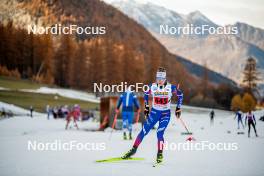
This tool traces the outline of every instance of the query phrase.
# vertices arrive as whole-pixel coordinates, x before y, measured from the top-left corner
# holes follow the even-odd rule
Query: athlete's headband
[[[166,79],[166,72],[157,72],[156,74],[156,78],[165,79]]]

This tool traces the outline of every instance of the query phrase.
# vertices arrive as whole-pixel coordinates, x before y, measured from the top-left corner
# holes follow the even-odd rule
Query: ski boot
[[[163,159],[163,155],[162,152],[159,151],[157,154],[157,157],[156,162],[158,163],[162,163]]]
[[[127,140],[127,136],[125,131],[123,134],[123,140]]]
[[[132,140],[132,132],[129,132],[129,140]]]
[[[133,147],[133,148],[128,151],[128,152],[124,154],[125,155],[120,158],[124,159],[128,159],[129,158],[136,153],[137,149],[137,147]]]

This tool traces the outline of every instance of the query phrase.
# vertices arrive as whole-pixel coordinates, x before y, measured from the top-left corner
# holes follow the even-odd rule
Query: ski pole
[[[136,120],[136,124],[138,124],[140,115],[140,110],[138,110]]]
[[[112,129],[110,133],[109,140],[111,139],[112,134],[114,130],[115,125],[117,120],[118,113],[115,113],[114,120],[112,125]]]
[[[114,120],[112,125],[112,129],[114,129],[117,119],[118,113],[116,113],[114,117]]]
[[[186,125],[182,119],[183,118],[179,118],[179,119],[181,123],[184,127],[187,132],[190,133]]]
[[[195,141],[197,140],[193,137],[192,136],[192,132],[189,132],[189,131],[186,125],[182,119],[180,118],[179,117],[180,121],[185,128],[185,129],[187,132],[187,134],[191,135],[185,140],[188,141]]]

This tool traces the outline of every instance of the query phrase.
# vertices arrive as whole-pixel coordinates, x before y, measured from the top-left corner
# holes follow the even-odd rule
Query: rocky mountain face
[[[239,84],[241,83],[243,75],[242,73],[245,65],[246,59],[251,56],[256,59],[259,70],[263,75],[264,73],[264,30],[259,28],[254,27],[244,23],[238,22],[233,25],[228,25],[224,27],[228,28],[233,27],[237,28],[237,34],[220,34],[220,35],[205,33],[202,35],[186,35],[182,34],[178,35],[168,35],[160,34],[160,25],[166,25],[175,27],[184,26],[188,24],[192,24],[195,26],[207,25],[210,27],[220,27],[200,12],[196,11],[186,15],[180,14],[171,10],[149,3],[140,3],[134,0],[128,1],[122,0],[118,0],[111,3],[114,6],[142,25],[147,29],[171,52],[181,56],[192,62],[202,66],[206,65],[210,69],[234,81]]]

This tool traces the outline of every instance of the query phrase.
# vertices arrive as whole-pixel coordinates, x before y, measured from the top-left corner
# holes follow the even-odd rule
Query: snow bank
[[[2,87],[0,87],[0,90],[10,90],[10,89]]]
[[[0,101],[0,108],[1,112],[3,109],[7,112],[11,112],[15,115],[29,115],[29,110],[16,106],[12,104],[5,103]],[[44,114],[40,113],[34,112],[34,115],[42,115]]]
[[[57,94],[64,97],[86,101],[95,103],[99,103],[100,101],[100,99],[96,97],[95,96],[95,95],[80,91],[73,90],[60,88],[52,88],[46,87],[42,87],[40,88],[35,90],[31,89],[22,89],[19,91],[30,92],[36,93],[51,94]]]

